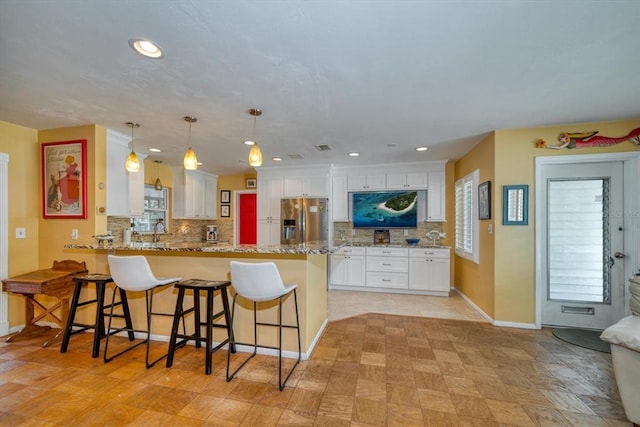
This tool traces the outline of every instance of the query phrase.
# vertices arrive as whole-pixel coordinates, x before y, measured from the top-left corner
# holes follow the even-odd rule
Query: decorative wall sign
[[[480,220],[491,219],[491,181],[487,181],[478,185],[478,206],[479,218]]]
[[[87,201],[86,140],[45,143],[41,144],[42,172],[42,186],[43,218],[51,218],[70,219],[87,218]]]
[[[636,145],[640,145],[640,128],[635,128],[624,137],[609,137],[597,135],[598,131],[583,132],[577,133],[561,133],[558,138],[560,145],[552,146],[547,145],[543,139],[539,139],[536,143],[536,148],[561,149],[566,148],[570,149],[574,148],[595,147],[605,147],[615,145],[623,142],[628,141]]]

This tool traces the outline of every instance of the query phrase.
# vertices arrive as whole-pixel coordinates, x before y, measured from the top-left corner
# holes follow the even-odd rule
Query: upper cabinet
[[[257,182],[257,216],[258,220],[279,220],[281,205],[280,201],[283,196],[283,176],[273,176],[259,175]]]
[[[427,221],[436,222],[442,222],[446,220],[445,191],[445,171],[440,172],[428,172],[428,179],[427,204]]]
[[[376,174],[349,174],[347,180],[348,191],[356,191],[363,190],[367,191],[382,190],[386,189],[386,175],[383,173]]]
[[[331,196],[331,220],[335,222],[349,222],[348,199],[347,175],[335,175],[332,177]]]
[[[203,172],[193,171],[188,171],[181,167],[174,169],[173,210],[173,218],[210,219],[217,219],[216,207],[217,195],[217,176]]]
[[[329,193],[328,188],[328,174],[322,175],[290,176],[284,176],[284,197],[288,198],[303,197],[328,197]]]
[[[428,172],[410,172],[406,173],[386,173],[386,188],[395,190],[410,189],[426,189],[428,186]]]
[[[125,162],[129,153],[129,143],[131,138],[123,134],[107,129],[106,164],[107,215],[124,217],[139,216],[143,215],[144,211],[144,156],[138,153],[137,154],[140,161],[140,171],[135,173],[128,172],[125,168]]]

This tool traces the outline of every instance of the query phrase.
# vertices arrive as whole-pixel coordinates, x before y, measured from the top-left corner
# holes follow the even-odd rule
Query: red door
[[[239,244],[257,244],[257,215],[256,194],[239,194]]]

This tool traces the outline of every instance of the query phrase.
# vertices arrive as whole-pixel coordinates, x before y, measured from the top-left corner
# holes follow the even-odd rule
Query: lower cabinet
[[[365,266],[365,248],[357,247],[345,247],[336,252],[331,255],[330,262],[331,268],[330,281],[331,285],[365,287],[365,275],[366,271]]]
[[[450,250],[446,248],[415,248],[371,247],[344,247],[331,255],[330,272],[330,289],[340,289],[417,294],[441,296],[448,296],[450,288]]]
[[[280,244],[280,220],[257,220],[257,244],[263,246],[276,245]]]

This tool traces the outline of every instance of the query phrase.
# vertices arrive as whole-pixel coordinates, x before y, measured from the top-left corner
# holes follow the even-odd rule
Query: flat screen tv
[[[354,228],[370,228],[379,229],[402,228],[417,228],[417,212],[418,197],[417,192],[391,191],[385,192],[358,192],[352,193],[352,216]]]

